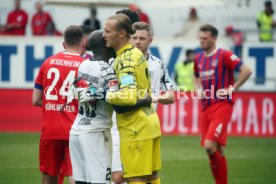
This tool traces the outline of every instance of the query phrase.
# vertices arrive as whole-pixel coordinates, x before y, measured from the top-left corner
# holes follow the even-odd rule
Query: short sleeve
[[[125,88],[136,87],[137,86],[136,82],[135,73],[135,63],[132,58],[133,57],[125,57],[123,61],[118,61],[117,69],[117,73],[119,84],[119,88],[121,89]]]
[[[166,67],[163,63],[162,61],[161,63],[161,69],[162,73],[161,80],[161,87],[165,90],[173,90],[174,88],[174,86],[171,81],[173,81],[170,78],[170,77],[168,73],[168,71]]]
[[[198,79],[199,75],[199,72],[197,62],[198,64],[198,56],[197,56],[194,61],[194,74]]]
[[[225,53],[223,55],[223,60],[225,65],[229,68],[233,70],[238,71],[243,63],[240,58],[239,59],[236,55],[229,51],[225,51]]]
[[[35,82],[34,88],[41,90],[43,90],[43,77],[45,69],[45,65],[43,63],[42,66],[41,66],[37,76]]]
[[[116,83],[116,84],[114,83],[118,80],[117,79],[116,75],[113,69],[109,64],[105,63],[103,67],[102,65],[101,74],[101,78],[103,81],[102,87],[105,89],[109,89],[114,86],[110,86],[111,84],[115,85],[119,85]]]

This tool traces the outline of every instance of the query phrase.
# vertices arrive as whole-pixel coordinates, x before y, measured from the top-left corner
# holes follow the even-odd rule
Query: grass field
[[[230,137],[228,143],[226,153],[228,157],[229,177],[229,184],[276,184],[276,139],[268,138],[252,138]],[[207,158],[204,151],[199,145],[199,137],[163,137],[162,142],[162,147],[163,169],[161,173],[161,179],[163,184],[213,184]],[[0,133],[0,184],[40,184],[40,174],[38,170],[38,150],[39,134]]]

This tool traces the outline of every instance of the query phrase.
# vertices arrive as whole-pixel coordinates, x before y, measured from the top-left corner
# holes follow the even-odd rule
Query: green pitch
[[[276,139],[268,138],[252,138],[230,137],[228,141],[228,146],[226,152],[228,158],[229,178],[229,184],[272,184],[276,183]],[[162,147],[163,169],[161,173],[161,180],[163,184],[212,184],[213,182],[209,168],[207,158],[204,151],[199,145],[199,137],[163,137],[162,142]],[[38,167],[38,152],[39,134],[34,134],[0,133],[0,184],[37,184],[41,183],[40,174]]]

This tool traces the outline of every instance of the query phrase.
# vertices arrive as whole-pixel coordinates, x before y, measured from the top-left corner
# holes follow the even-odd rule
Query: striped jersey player
[[[203,106],[201,118],[201,129],[202,133],[201,140],[201,144],[205,149],[208,155],[210,162],[210,167],[216,184],[228,184],[227,169],[227,161],[223,151],[227,141],[227,126],[231,118],[233,108],[232,93],[244,83],[252,73],[250,68],[245,64],[235,55],[232,52],[216,47],[216,42],[218,34],[218,30],[212,25],[207,24],[200,27],[199,38],[200,44],[203,52],[196,55],[194,67],[195,85],[195,89],[197,93],[197,96],[201,98]],[[234,71],[240,72],[236,80],[234,83]]]

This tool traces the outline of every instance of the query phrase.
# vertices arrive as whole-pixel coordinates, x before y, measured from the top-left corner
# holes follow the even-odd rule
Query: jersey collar
[[[206,54],[205,52],[205,57],[209,57],[213,55],[217,52],[218,48],[215,48],[214,51],[210,52],[212,53]]]
[[[128,49],[132,49],[133,47],[133,45],[128,43],[128,44],[125,45],[120,49],[116,52],[117,57],[119,55],[124,51]]]
[[[81,55],[77,53],[72,53],[64,51],[63,50],[62,54],[68,55],[72,55],[79,56]]]

